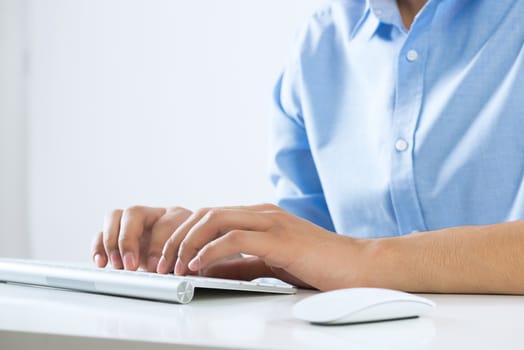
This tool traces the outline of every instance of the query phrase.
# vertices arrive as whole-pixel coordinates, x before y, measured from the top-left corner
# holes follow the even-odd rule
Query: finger
[[[268,229],[272,226],[272,220],[263,214],[255,211],[250,211],[235,209],[222,208],[211,210],[192,227],[180,245],[178,253],[178,259],[175,266],[175,274],[184,274],[188,271],[187,266],[191,260],[201,248],[218,237],[232,230],[243,230],[264,231]]]
[[[164,274],[173,271],[175,263],[178,257],[179,245],[193,226],[211,209],[209,208],[203,208],[196,211],[187,218],[172,234],[164,244],[161,257],[156,272]]]
[[[270,211],[281,210],[281,208],[276,205],[267,203],[263,203],[265,204],[260,204],[244,206],[236,206],[222,207],[225,209],[236,209],[254,211],[258,211],[258,212],[262,211],[267,212],[265,211]]]
[[[224,258],[238,253],[242,253],[252,255],[264,259],[275,246],[273,236],[267,232],[240,230],[232,230],[221,237],[206,244],[188,264],[188,268],[193,271],[204,269],[214,263],[219,261]],[[275,267],[283,267],[276,264],[270,264]]]
[[[107,256],[104,249],[103,240],[103,231],[100,231],[94,238],[92,244],[92,257],[93,261],[97,267],[105,267],[107,264]]]
[[[146,231],[150,230],[156,221],[166,212],[166,208],[157,208],[138,206],[134,206],[125,210],[122,214],[118,243],[120,253],[123,259],[124,266],[126,270],[136,270],[138,267],[140,259],[140,238]]]
[[[183,224],[179,226],[176,230],[165,243],[163,248],[162,253],[157,269],[157,273],[167,273],[174,270],[176,261],[178,260],[178,253],[182,242],[188,234],[191,229],[205,216],[211,211],[219,209],[217,208],[202,208],[193,213]],[[224,207],[220,209],[255,211],[270,210],[275,210],[279,208],[271,204],[259,204],[261,205],[245,206],[236,206]],[[186,273],[187,269],[180,267]]]
[[[113,268],[116,269],[122,269],[123,265],[120,253],[118,247],[118,239],[120,228],[120,224],[123,211],[120,209],[116,209],[107,214],[104,221],[103,230],[103,242],[104,248],[106,255],[110,261]]]
[[[154,224],[152,228],[151,240],[148,249],[146,267],[147,271],[152,272],[156,272],[160,258],[162,254],[162,249],[169,236],[191,215],[191,211],[184,208],[175,207],[177,208],[169,208],[165,214],[156,222]]]

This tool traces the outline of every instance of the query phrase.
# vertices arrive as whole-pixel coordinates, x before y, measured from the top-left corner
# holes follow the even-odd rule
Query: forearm
[[[484,226],[466,226],[409,235],[400,237],[371,240],[364,242],[355,262],[360,269],[353,283],[363,285],[390,288],[415,292],[472,293],[499,293],[524,294],[524,221]]]

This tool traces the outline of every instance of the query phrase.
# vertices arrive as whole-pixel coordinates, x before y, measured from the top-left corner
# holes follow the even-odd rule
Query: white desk
[[[180,305],[80,293],[19,286],[0,283],[0,349],[90,349],[212,349],[232,348],[241,349],[493,349],[524,349],[524,296],[425,295],[437,303],[437,310],[429,317],[399,321],[343,326],[316,326],[293,319],[291,315],[292,304],[313,292],[302,291],[293,296],[228,293],[199,293],[189,305]]]

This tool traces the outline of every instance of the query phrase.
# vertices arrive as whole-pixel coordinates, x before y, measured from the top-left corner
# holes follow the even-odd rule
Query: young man
[[[298,285],[326,290],[360,286],[372,286],[419,292],[524,293],[524,220],[524,177],[524,0],[396,0],[337,0],[311,18],[275,90],[274,150],[272,179],[279,197],[279,206],[265,205],[203,209],[192,213],[185,209],[136,207],[111,212],[92,246],[95,263],[134,270],[140,266],[154,272],[185,274],[200,271],[209,275],[246,279],[271,275]],[[240,252],[253,257],[223,260]]]

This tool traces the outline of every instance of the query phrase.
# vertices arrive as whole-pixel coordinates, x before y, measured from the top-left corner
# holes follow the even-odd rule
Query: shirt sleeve
[[[334,231],[334,226],[329,213],[319,176],[308,140],[307,132],[300,111],[300,103],[298,77],[299,68],[293,64],[280,76],[274,89],[272,114],[273,114],[271,138],[271,181],[276,190],[278,206],[298,216],[308,220],[326,229]]]

